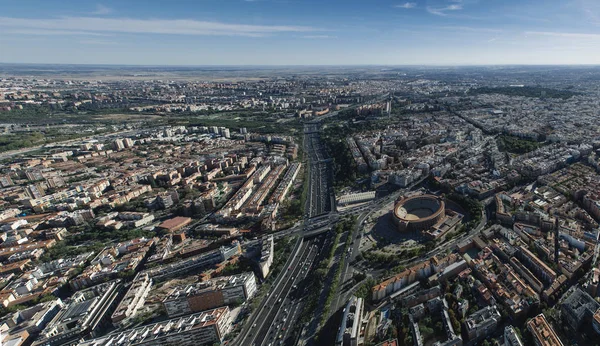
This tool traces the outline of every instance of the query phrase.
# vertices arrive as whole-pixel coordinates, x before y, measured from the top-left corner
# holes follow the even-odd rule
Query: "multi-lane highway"
[[[319,239],[303,241],[292,260],[283,271],[280,279],[276,282],[263,303],[249,321],[250,327],[245,337],[241,341],[241,345],[277,345],[282,344],[287,338],[290,331],[291,323],[298,318],[302,306],[299,297],[296,293],[305,279],[314,260],[318,253],[318,249]]]
[[[329,239],[325,236],[318,236],[318,234],[331,229],[331,225],[337,221],[339,217],[334,213],[335,203],[332,186],[332,175],[331,162],[328,158],[326,149],[321,143],[318,124],[307,123],[305,127],[304,134],[304,147],[307,158],[309,193],[306,200],[304,222],[287,230],[278,233],[277,236],[299,233],[301,237],[292,251],[292,255],[288,259],[283,270],[275,280],[271,288],[257,309],[251,314],[238,337],[234,340],[234,344],[246,346],[268,346],[288,344],[292,344],[296,341],[290,338],[304,307],[304,299],[307,293],[306,277],[317,261],[321,260],[325,254],[323,248],[327,246]],[[311,232],[317,232],[317,237],[311,237]]]
[[[261,333],[265,327],[266,319],[271,314],[277,303],[286,289],[289,290],[288,281],[289,277],[287,269],[297,267],[300,259],[296,254],[300,254],[304,255],[310,244],[304,242],[301,237],[297,242],[292,250],[292,254],[285,263],[284,269],[275,280],[271,288],[256,310],[250,316],[246,322],[240,334],[233,344],[246,345],[260,345],[264,340],[264,333]]]
[[[305,218],[312,218],[330,212],[334,210],[335,199],[333,198],[332,181],[332,161],[328,156],[327,150],[321,141],[320,132],[320,125],[317,123],[307,123],[304,128],[304,147],[308,162],[309,194],[306,200],[305,213]]]

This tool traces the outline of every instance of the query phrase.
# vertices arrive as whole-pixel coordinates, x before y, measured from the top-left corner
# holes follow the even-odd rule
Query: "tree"
[[[40,296],[39,302],[42,303],[52,301],[56,299],[56,297],[52,295],[48,294],[50,295],[45,295],[41,297]]]
[[[457,319],[454,310],[450,309],[449,312],[450,321],[454,330],[454,331],[456,334],[460,334],[461,329],[460,327],[460,323]]]
[[[433,329],[427,326],[419,324],[419,329],[421,333],[424,337],[427,337],[434,334],[434,333]]]

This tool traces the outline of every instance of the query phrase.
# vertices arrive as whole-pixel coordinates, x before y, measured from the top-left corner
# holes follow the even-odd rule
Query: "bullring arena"
[[[396,227],[399,232],[421,232],[426,238],[433,239],[443,238],[448,232],[452,232],[462,221],[463,215],[450,209],[446,209],[446,205],[441,197],[430,195],[418,195],[399,199],[394,206],[392,219]]]
[[[393,220],[395,224],[400,232],[405,232],[424,231],[429,229],[445,218],[445,202],[440,198],[433,195],[419,195],[401,199],[395,204],[393,211]]]

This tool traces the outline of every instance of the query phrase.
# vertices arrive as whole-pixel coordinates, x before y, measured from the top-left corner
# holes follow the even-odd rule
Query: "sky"
[[[0,0],[0,63],[11,63],[170,65],[470,65],[551,64],[600,64],[600,0],[296,0],[174,0],[166,1],[144,0],[97,1],[77,0]]]

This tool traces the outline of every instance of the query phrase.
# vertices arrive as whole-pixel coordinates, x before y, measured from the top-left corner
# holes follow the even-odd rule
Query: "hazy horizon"
[[[275,67],[280,68],[291,67],[316,67],[361,67],[366,68],[370,67],[375,68],[383,67],[400,68],[418,68],[422,67],[433,68],[458,68],[481,67],[600,67],[600,63],[547,64],[528,64],[524,63],[504,64],[427,64],[333,64],[307,64],[303,65],[299,64],[196,64],[135,64],[113,63],[54,63],[32,62],[0,62],[0,65],[35,66],[87,66],[110,67],[190,67],[188,68],[199,67],[215,68],[224,67],[240,67],[263,68]]]

